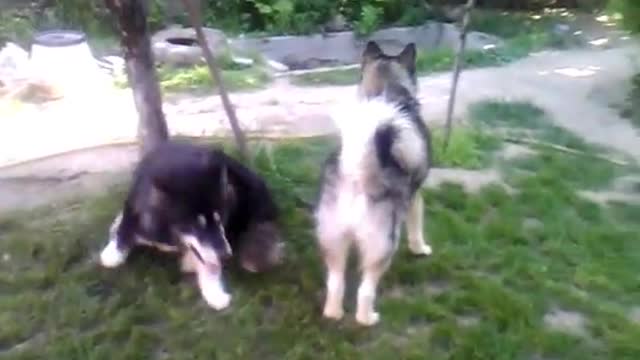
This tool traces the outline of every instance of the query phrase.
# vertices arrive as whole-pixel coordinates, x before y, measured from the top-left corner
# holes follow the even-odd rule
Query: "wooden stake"
[[[207,39],[204,35],[202,28],[202,21],[200,17],[200,13],[194,4],[192,0],[182,0],[185,7],[189,15],[191,24],[195,30],[198,42],[203,52],[204,57],[209,69],[211,75],[218,88],[222,103],[234,135],[237,147],[240,155],[243,160],[248,160],[247,148],[245,135],[239,125],[239,122],[232,104],[229,99],[228,93],[224,85],[221,72],[213,55],[208,45]]]
[[[475,0],[468,0],[464,10],[464,14],[462,18],[462,25],[460,33],[460,41],[458,51],[455,58],[453,74],[452,86],[448,104],[446,123],[445,132],[445,136],[443,144],[443,152],[447,149],[449,143],[451,132],[453,112],[455,104],[458,83],[461,70],[464,59],[464,55],[467,31],[470,20],[471,12],[475,5]]]
[[[128,81],[132,89],[135,105],[139,115],[138,136],[141,146],[142,154],[147,152],[168,139],[169,133],[162,107],[162,100],[161,91],[158,83],[153,54],[148,30],[146,0],[104,0],[106,6],[117,20],[120,32],[120,38],[124,53]]]

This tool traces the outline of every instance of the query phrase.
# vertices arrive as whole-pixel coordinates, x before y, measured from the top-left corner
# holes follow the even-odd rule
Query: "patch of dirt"
[[[115,145],[96,148],[88,151],[77,151],[0,169],[0,214],[17,209],[28,209],[48,204],[66,201],[85,194],[104,192],[111,185],[128,181],[130,170],[138,158],[138,148],[134,145]]]
[[[629,175],[627,176],[618,177],[614,182],[612,186],[614,190],[621,192],[627,193],[633,195],[640,195],[640,177],[636,175]]]
[[[61,181],[53,183],[51,181],[34,179],[18,181],[14,180],[0,179],[0,215],[19,209],[24,210],[50,204],[54,204],[74,199],[85,194],[93,194],[103,192],[112,185],[126,180],[128,175],[115,173],[93,173],[83,175],[75,179],[67,181]]]
[[[8,356],[14,354],[18,353],[28,348],[36,347],[34,348],[40,347],[44,343],[46,339],[46,335],[43,333],[38,333],[23,341],[17,344],[12,346],[5,349],[0,349],[0,355]]]
[[[423,296],[426,294],[427,297],[435,297],[446,292],[451,289],[450,285],[447,281],[441,280],[436,281],[428,281],[424,286],[424,290],[420,287],[416,288],[407,288],[400,286],[394,286],[389,290],[388,297],[394,299],[402,299],[408,296]]]
[[[526,146],[515,144],[510,143],[506,143],[503,147],[499,154],[499,156],[506,160],[511,160],[528,156],[536,155],[536,151]]]
[[[588,200],[592,201],[601,205],[606,205],[611,202],[631,203],[640,204],[640,195],[636,195],[622,192],[614,191],[579,191],[578,194]]]
[[[421,323],[419,324],[415,324],[409,325],[406,329],[406,335],[411,337],[416,336],[424,336],[428,335],[431,330],[431,325],[430,325],[426,323]]]
[[[553,330],[580,337],[586,337],[588,334],[586,327],[588,321],[584,315],[578,312],[558,309],[554,309],[546,314],[543,319],[546,326]]]
[[[528,217],[530,218],[527,218],[523,219],[522,225],[523,229],[528,230],[533,230],[542,228],[544,226],[543,222],[535,218]]]
[[[640,204],[640,178],[636,175],[629,175],[616,178],[611,185],[609,189],[598,191],[588,191],[586,190],[577,192],[579,195],[589,200],[597,203],[601,205],[606,205],[610,202],[614,202],[634,204]]]
[[[429,281],[429,282],[425,287],[425,291],[428,296],[433,297],[437,296],[446,292],[451,288],[451,285],[446,281]]]
[[[399,286],[394,286],[396,287],[391,288],[388,293],[388,297],[392,299],[402,299],[406,297],[407,293],[403,287]]]
[[[640,306],[636,306],[631,309],[628,316],[630,320],[631,321],[636,324],[640,325]]]
[[[480,321],[480,317],[473,315],[461,315],[456,317],[456,320],[459,326],[464,327],[472,327],[477,325]]]
[[[432,325],[430,323],[422,321],[411,321],[406,326],[392,331],[386,331],[378,336],[363,342],[363,343],[358,346],[363,349],[369,349],[382,342],[388,342],[399,347],[405,346],[417,339],[427,339],[432,329]]]

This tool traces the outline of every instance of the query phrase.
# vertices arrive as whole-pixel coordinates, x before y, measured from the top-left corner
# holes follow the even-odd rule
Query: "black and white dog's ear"
[[[234,188],[233,184],[229,181],[228,169],[225,163],[220,167],[217,186],[216,191],[216,196],[218,200],[217,208],[219,209],[221,220],[222,218],[223,223],[226,223],[230,210],[234,206],[235,196]]]
[[[220,168],[219,178],[218,189],[220,195],[221,193],[221,201],[225,201],[227,191],[228,187],[228,173],[226,165],[222,164]],[[222,205],[225,206],[224,202]]]

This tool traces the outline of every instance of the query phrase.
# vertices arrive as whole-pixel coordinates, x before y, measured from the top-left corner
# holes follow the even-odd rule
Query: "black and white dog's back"
[[[109,242],[100,255],[102,266],[115,267],[124,263],[131,249],[140,245],[154,247],[162,251],[175,252],[181,254],[181,269],[186,272],[196,272],[201,291],[208,304],[216,309],[222,309],[229,305],[231,297],[223,288],[221,273],[223,262],[239,249],[241,263],[248,271],[260,271],[281,261],[282,245],[276,223],[278,211],[267,187],[260,177],[230,157],[220,150],[178,142],[169,142],[159,146],[143,157],[134,172],[132,184],[122,211],[111,226]]]
[[[343,317],[344,280],[348,253],[352,243],[358,248],[363,275],[357,297],[356,321],[364,325],[373,325],[379,321],[379,314],[373,309],[379,280],[388,268],[399,241],[401,224],[406,221],[410,251],[416,254],[429,255],[432,249],[425,243],[422,226],[423,206],[418,190],[428,174],[430,163],[430,139],[428,130],[420,114],[420,105],[416,99],[415,46],[410,43],[397,57],[384,54],[375,42],[369,42],[364,52],[359,97],[341,107],[332,116],[340,132],[341,142],[339,151],[329,158],[324,168],[319,201],[315,213],[317,239],[327,268],[327,292],[323,316],[336,319]]]

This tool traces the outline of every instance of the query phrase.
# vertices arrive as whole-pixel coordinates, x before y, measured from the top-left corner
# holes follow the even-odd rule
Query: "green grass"
[[[471,106],[470,113],[471,121],[475,124],[491,129],[504,132],[506,136],[524,137],[566,147],[580,151],[591,153],[605,151],[603,149],[587,143],[581,138],[559,126],[553,124],[544,110],[528,102],[504,102],[491,100],[477,103]]]
[[[592,161],[577,161],[573,155],[543,150],[529,160],[532,168],[506,180],[515,192],[492,184],[475,193],[467,193],[461,186],[449,183],[423,192],[427,210],[425,229],[436,253],[426,260],[409,255],[404,241],[383,281],[378,304],[383,323],[372,329],[360,329],[353,321],[353,295],[347,296],[347,319],[336,324],[320,317],[324,290],[323,269],[314,244],[311,219],[295,197],[315,195],[320,165],[336,143],[326,139],[309,139],[283,142],[272,149],[270,158],[259,154],[254,166],[267,179],[283,212],[281,222],[288,244],[288,260],[279,271],[255,276],[230,268],[228,284],[234,297],[231,309],[217,313],[205,307],[193,283],[179,274],[175,260],[140,251],[120,270],[103,270],[93,262],[104,243],[106,231],[125,193],[122,185],[107,190],[105,195],[59,206],[18,213],[0,221],[0,359],[182,359],[205,358],[228,359],[425,359],[562,359],[591,360],[640,358],[640,325],[629,320],[628,312],[640,303],[640,241],[639,206],[627,204],[597,205],[578,196],[577,191],[593,182],[601,185],[610,181],[616,172],[601,172],[603,166]],[[582,337],[553,330],[544,324],[544,315],[556,308],[579,313],[587,320]],[[503,105],[499,110],[525,125],[539,121],[539,114],[520,104]],[[458,133],[464,145],[477,135],[470,130]]]
[[[206,65],[198,65],[190,67],[182,67],[158,66],[158,76],[161,89],[166,92],[173,93],[181,92],[200,93],[209,92],[214,89],[214,82]],[[224,57],[219,60],[219,64],[222,70],[222,77],[225,85],[229,91],[243,91],[263,88],[270,82],[271,78],[268,72],[262,65],[259,59],[254,59],[254,65],[247,67],[240,66],[227,57]],[[117,79],[116,85],[120,87],[128,87],[127,78],[123,79]]]
[[[206,66],[197,66],[189,69],[164,69],[159,72],[160,81],[160,85],[162,89],[169,92],[202,91],[213,90],[214,83]],[[257,68],[251,68],[240,70],[223,70],[222,75],[225,86],[232,91],[258,89],[262,88],[269,82],[270,78],[268,74],[265,70]]]
[[[480,169],[489,167],[491,165],[495,151],[501,147],[500,141],[494,136],[487,132],[485,132],[473,127],[462,126],[453,128],[451,132],[451,136],[446,150],[443,149],[444,141],[444,128],[436,128],[431,130],[432,140],[433,161],[435,167],[452,167],[468,169]]]
[[[540,152],[539,156],[519,158],[502,165],[506,174],[511,178],[528,179],[530,174],[535,173],[551,177],[555,174],[564,174],[566,182],[573,182],[585,188],[595,188],[605,186],[611,178],[623,175],[630,170],[607,161],[597,159],[594,155],[605,154],[615,158],[621,155],[597,145],[588,143],[573,133],[559,126],[555,125],[544,110],[531,103],[523,101],[507,102],[495,100],[488,100],[471,105],[469,112],[469,122],[481,133],[489,132],[498,138],[521,139],[531,140],[541,145],[530,145],[533,149]],[[568,155],[555,150],[551,150],[547,144],[561,146],[580,153]],[[589,166],[579,171],[575,169],[577,163],[587,162]],[[631,165],[631,172],[637,170],[636,165]]]

